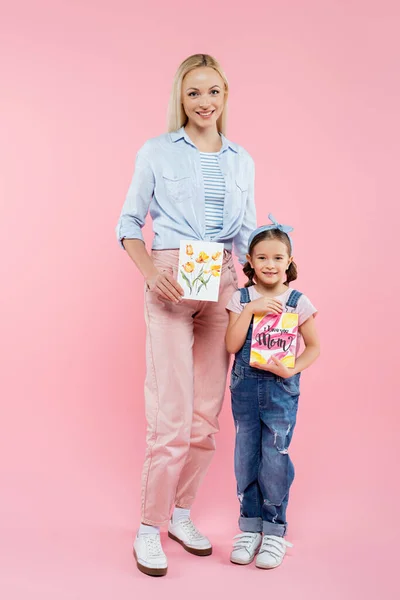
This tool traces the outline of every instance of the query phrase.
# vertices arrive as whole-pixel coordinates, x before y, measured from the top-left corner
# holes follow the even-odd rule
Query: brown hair
[[[256,245],[260,242],[266,240],[271,240],[275,239],[284,243],[287,249],[289,257],[291,256],[291,243],[287,234],[280,230],[272,228],[261,232],[255,236],[250,245],[248,253],[251,256]],[[249,280],[245,283],[245,287],[249,287],[255,284],[254,280],[255,272],[248,261],[243,265],[243,271]],[[290,282],[297,279],[297,267],[296,265],[292,260],[287,271],[287,278],[284,284],[288,286]]]

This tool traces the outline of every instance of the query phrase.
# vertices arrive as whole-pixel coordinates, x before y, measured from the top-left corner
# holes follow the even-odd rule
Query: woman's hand
[[[273,363],[264,364],[256,363],[252,363],[251,367],[252,366],[264,370],[274,373],[277,376],[286,379],[292,377],[295,373],[294,369],[289,368],[285,366],[282,362],[272,355],[271,359]]]
[[[280,315],[283,310],[282,303],[278,300],[274,298],[266,297],[262,297],[249,303],[248,306],[251,311],[254,315],[263,315],[269,313]]]
[[[183,297],[184,291],[177,281],[167,272],[161,271],[154,275],[145,279],[147,289],[158,294],[160,298],[175,303],[179,303]]]

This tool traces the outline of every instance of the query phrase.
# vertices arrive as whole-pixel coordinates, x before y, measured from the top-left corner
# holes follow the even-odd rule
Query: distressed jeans
[[[288,379],[280,378],[269,372],[250,367],[243,358],[243,352],[236,356],[231,375],[232,410],[236,428],[235,455],[234,459],[237,490],[240,506],[239,528],[244,532],[261,532],[272,535],[283,536],[287,528],[286,515],[290,487],[294,478],[294,466],[289,456],[288,451],[296,421],[299,392],[300,373]],[[246,356],[246,347],[250,344],[249,335],[243,350]]]

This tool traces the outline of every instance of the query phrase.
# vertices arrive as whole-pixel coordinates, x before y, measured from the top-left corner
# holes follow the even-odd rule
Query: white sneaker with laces
[[[234,542],[232,551],[230,557],[230,561],[235,564],[246,565],[252,562],[260,545],[262,537],[260,533],[244,532],[234,537]]]
[[[134,542],[133,551],[137,564],[138,569],[145,574],[153,576],[162,576],[166,574],[168,565],[166,556],[162,548],[161,543],[160,534],[142,534],[137,536]]]
[[[279,566],[282,562],[286,552],[287,547],[292,547],[293,545],[282,537],[273,535],[264,535],[256,560],[256,567],[267,569],[271,569]]]
[[[212,546],[209,540],[199,532],[190,518],[189,519],[179,520],[176,523],[170,522],[168,530],[168,536],[183,546],[185,550],[198,556],[206,556],[212,554]]]

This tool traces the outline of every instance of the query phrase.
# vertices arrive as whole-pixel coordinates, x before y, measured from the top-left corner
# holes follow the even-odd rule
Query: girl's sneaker
[[[293,545],[282,537],[264,534],[262,542],[256,561],[256,567],[266,569],[271,569],[279,566],[282,562],[286,552],[287,547],[292,547]]]
[[[260,533],[245,532],[234,536],[234,542],[233,549],[231,553],[230,560],[233,563],[243,565],[250,564],[253,560],[261,542],[262,537]]]

